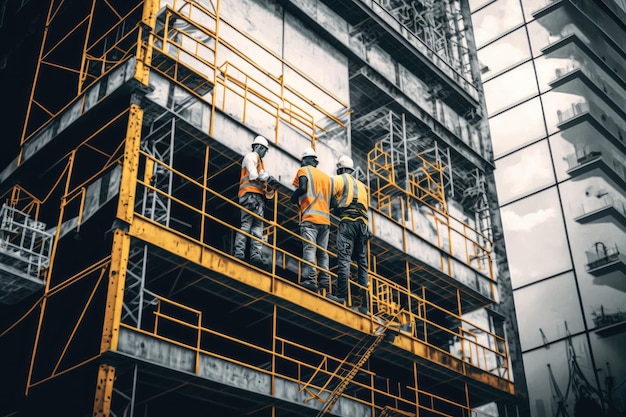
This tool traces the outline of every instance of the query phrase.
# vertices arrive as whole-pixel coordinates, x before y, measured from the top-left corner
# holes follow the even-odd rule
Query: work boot
[[[343,298],[338,297],[332,294],[328,293],[327,295],[326,293],[326,298],[338,303],[343,304],[345,303],[345,299]]]
[[[263,262],[262,258],[254,258],[250,260],[250,263],[255,266],[266,271],[268,271],[271,269],[269,264]]]
[[[300,283],[301,286],[311,291],[316,292],[318,291],[318,287],[317,286],[314,282],[310,281],[304,281]]]

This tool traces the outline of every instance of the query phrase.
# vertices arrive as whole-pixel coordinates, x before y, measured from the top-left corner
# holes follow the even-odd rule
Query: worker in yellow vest
[[[369,193],[366,186],[353,176],[354,170],[354,161],[346,155],[340,157],[337,166],[337,175],[332,178],[332,187],[331,206],[334,212],[340,219],[336,240],[337,250],[337,286],[335,294],[326,295],[329,299],[343,304],[348,298],[348,282],[350,274],[350,264],[353,256],[357,264],[357,282],[360,286],[356,292],[357,298],[361,301],[350,303],[355,310],[364,314],[369,313],[369,303],[366,290],[369,284],[368,275],[368,266],[367,243],[369,237],[368,224]]]
[[[296,173],[293,184],[296,188],[291,197],[291,202],[299,206],[300,218],[300,232],[302,239],[303,253],[302,257],[305,262],[302,267],[300,285],[314,292],[324,289],[328,292],[330,284],[329,267],[329,258],[327,247],[329,239],[330,219],[330,203],[331,181],[327,174],[317,168],[319,162],[314,148],[308,147],[303,152],[301,158],[301,166]],[[319,271],[316,275],[316,270],[312,265],[317,265]]]
[[[267,268],[267,264],[262,259],[262,240],[264,209],[265,202],[264,197],[268,186],[274,182],[273,178],[265,171],[262,158],[268,153],[269,145],[267,139],[262,136],[256,136],[252,144],[252,150],[243,157],[238,195],[239,204],[247,210],[241,210],[241,231],[248,233],[258,239],[250,239],[249,250],[251,263],[263,268]],[[235,238],[233,256],[244,261],[246,245],[248,238],[245,234],[238,232]]]

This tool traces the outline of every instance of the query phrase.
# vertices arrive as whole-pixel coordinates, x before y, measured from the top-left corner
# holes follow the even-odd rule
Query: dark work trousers
[[[358,220],[356,221],[341,221],[338,229],[336,241],[337,249],[337,292],[336,296],[347,300],[348,292],[348,282],[350,274],[350,262],[354,258],[358,266],[357,273],[357,283],[364,288],[358,288],[357,295],[361,296],[363,307],[369,308],[367,294],[365,290],[368,286],[368,270],[367,243],[368,229],[364,222]]]

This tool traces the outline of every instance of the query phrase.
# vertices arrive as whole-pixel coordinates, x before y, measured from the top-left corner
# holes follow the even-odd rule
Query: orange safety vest
[[[258,180],[250,180],[248,170],[242,165],[240,180],[240,184],[238,193],[238,197],[242,197],[245,193],[251,193],[264,194],[265,184]],[[257,172],[261,172],[264,168],[262,158],[257,154]]]
[[[299,179],[302,175],[307,177],[307,190],[306,194],[300,197],[300,204],[301,222],[308,221],[315,224],[326,225],[330,225],[330,204],[331,182],[330,177],[320,170],[311,166],[306,166],[299,169],[292,185],[299,186]]]

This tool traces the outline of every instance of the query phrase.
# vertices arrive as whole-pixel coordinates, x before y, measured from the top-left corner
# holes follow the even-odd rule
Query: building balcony
[[[626,226],[626,204],[623,200],[607,195],[605,195],[597,199],[593,198],[585,201],[581,206],[578,216],[574,220],[580,224],[584,224],[609,217],[622,225]]]
[[[595,331],[599,336],[605,337],[626,331],[626,312],[622,311],[617,311],[613,313],[608,313],[602,304],[600,308],[592,312],[593,322],[596,328]]]
[[[591,249],[586,251],[587,261],[586,268],[587,272],[596,277],[608,274],[617,271],[626,272],[626,257],[620,251],[617,245],[613,247],[608,247],[602,242],[595,242]]]
[[[626,151],[626,131],[611,118],[598,106],[593,103],[582,100],[575,103],[571,103],[569,107],[561,109],[557,111],[557,128],[563,132],[564,138],[568,136],[568,130],[579,126],[584,123],[589,123],[601,136],[605,138],[611,143],[623,151]]]
[[[586,145],[579,148],[573,153],[566,156],[568,167],[567,173],[572,177],[576,177],[587,173],[597,168],[599,169],[611,179],[624,189],[626,190],[626,166],[616,159],[612,157],[612,155],[607,149],[597,145]]]
[[[0,228],[0,303],[13,304],[18,302],[44,287],[43,271],[49,266],[53,234],[45,230],[45,224],[34,219],[28,215],[12,207],[3,204],[0,214],[1,221]]]
[[[567,66],[555,69],[555,77],[549,84],[554,91],[583,96],[588,95],[590,90],[613,110],[618,113],[621,117],[626,118],[626,113],[623,109],[626,105],[626,101],[624,98],[624,89],[619,85],[609,79],[605,79],[596,73],[575,61],[571,61]]]

